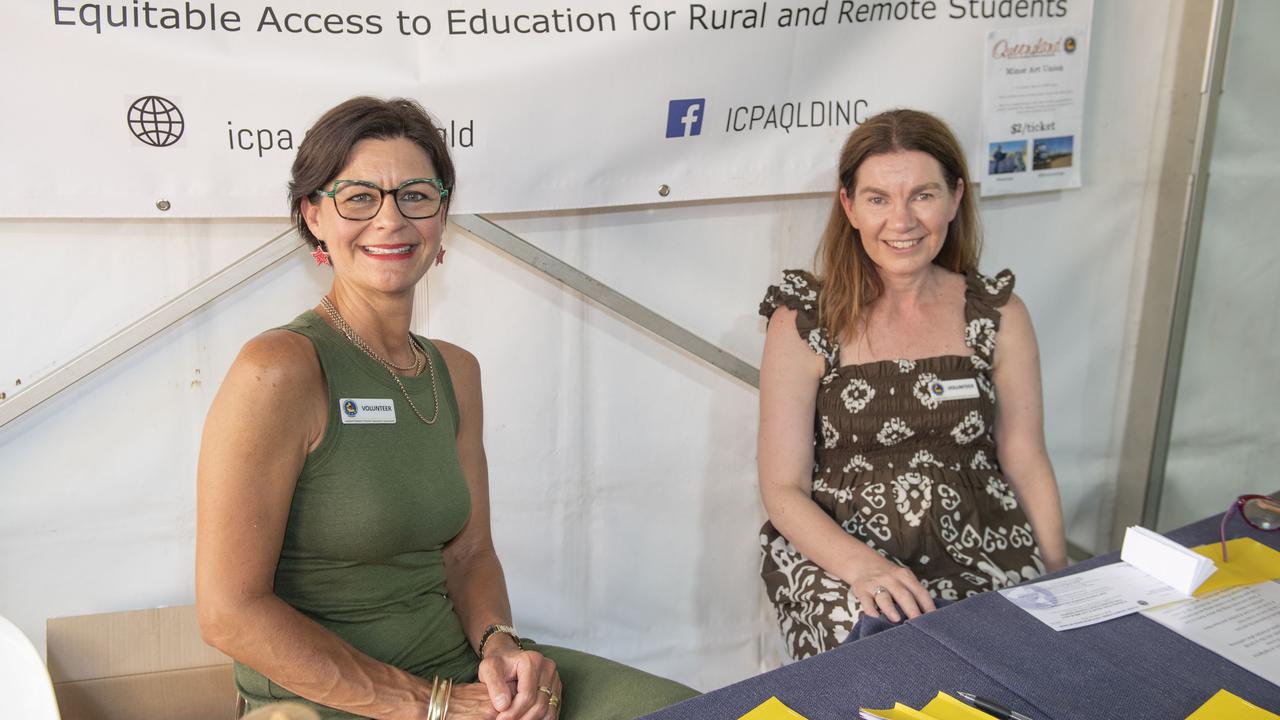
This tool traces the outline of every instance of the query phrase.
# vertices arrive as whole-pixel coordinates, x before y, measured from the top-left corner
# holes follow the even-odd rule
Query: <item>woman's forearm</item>
[[[200,626],[206,642],[292,692],[309,700],[361,716],[375,718],[414,719],[427,717],[431,686],[429,682],[367,656],[274,595],[231,603],[199,602]]]
[[[1052,571],[1065,568],[1068,561],[1060,500],[1056,485],[1051,475],[1047,482],[1033,483],[1031,492],[1023,492],[1024,509],[1031,524],[1034,536],[1048,570]]]
[[[484,632],[492,624],[511,625],[512,619],[509,598],[500,561],[492,548],[478,551],[465,557],[446,555],[445,562],[448,591],[468,639],[477,652]],[[506,637],[491,637],[490,644],[500,642]]]
[[[833,575],[849,583],[858,575],[859,568],[869,562],[884,559],[862,541],[850,535],[819,507],[807,493],[794,488],[778,488],[764,494],[765,507],[773,525],[801,554]]]
[[[1055,476],[1046,454],[1039,453],[1040,457],[1030,462],[1002,462],[1006,477],[1018,496],[1030,524],[1038,547],[1048,570],[1052,571],[1067,567],[1067,556],[1061,502]]]

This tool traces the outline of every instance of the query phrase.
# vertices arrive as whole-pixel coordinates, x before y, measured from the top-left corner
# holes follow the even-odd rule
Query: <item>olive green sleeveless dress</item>
[[[955,600],[1038,577],[1045,569],[1027,519],[999,466],[993,432],[997,399],[991,375],[1001,308],[1012,295],[1014,277],[1007,269],[990,279],[974,272],[966,277],[965,326],[947,331],[961,333],[972,354],[839,365],[840,346],[818,322],[819,281],[805,270],[786,270],[780,283],[769,287],[759,312],[769,318],[781,306],[797,311],[796,324],[801,337],[824,360],[825,370],[817,389],[811,498],[844,530],[896,564],[910,569],[934,598]],[[843,643],[862,612],[848,585],[799,553],[769,522],[761,530],[762,576],[791,656],[799,660]],[[964,392],[950,392],[958,384],[965,386]]]
[[[439,408],[438,419],[430,426],[417,419],[388,372],[310,310],[284,327],[311,340],[328,384],[328,425],[321,444],[307,456],[295,487],[274,584],[276,595],[370,657],[428,679],[436,675],[475,683],[479,660],[468,641],[446,589],[442,549],[465,525],[471,510],[469,492],[457,452],[458,407],[446,362],[426,338],[415,338],[433,360]],[[696,694],[688,688],[604,659],[551,646],[535,648],[556,661],[564,686],[562,718],[634,718]],[[236,685],[250,709],[280,700],[303,700],[246,665],[235,663]],[[419,410],[429,418],[435,410],[430,373],[400,378]],[[325,720],[355,716],[308,702]]]

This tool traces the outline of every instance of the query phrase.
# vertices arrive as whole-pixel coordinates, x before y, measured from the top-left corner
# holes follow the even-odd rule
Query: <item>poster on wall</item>
[[[986,40],[982,135],[981,192],[986,196],[1080,187],[1085,83],[1088,64],[1088,27],[1067,25],[1050,27],[1014,28],[989,31]]]
[[[906,106],[934,112],[951,124],[968,148],[978,147],[984,66],[979,52],[990,29],[1016,35],[1025,28],[1089,28],[1093,0],[619,0],[582,5],[519,0],[449,1],[367,0],[356,5],[340,0],[119,0],[32,0],[12,4],[0,29],[0,60],[10,69],[0,121],[7,172],[0,174],[0,217],[278,217],[286,214],[285,189],[291,162],[307,128],[328,108],[355,95],[414,98],[436,117],[459,171],[451,211],[484,213],[525,212],[833,191],[837,156],[850,131],[877,111]]]

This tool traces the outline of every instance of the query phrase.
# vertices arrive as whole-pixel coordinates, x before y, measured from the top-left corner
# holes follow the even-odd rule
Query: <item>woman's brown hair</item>
[[[954,272],[965,273],[976,270],[981,244],[978,216],[963,150],[952,132],[942,120],[928,113],[906,109],[895,109],[878,114],[870,118],[851,133],[841,152],[838,170],[839,186],[852,198],[857,170],[870,156],[907,151],[920,151],[932,156],[940,165],[948,188],[954,192],[962,180],[965,188],[955,217],[949,225],[946,240],[933,263]],[[859,233],[850,223],[837,193],[815,257],[816,273],[822,285],[819,301],[819,320],[833,339],[844,340],[862,319],[865,310],[884,290],[875,265],[863,247]]]
[[[348,162],[355,146],[360,140],[407,138],[422,148],[430,160],[438,177],[449,191],[446,203],[454,196],[455,170],[442,134],[422,106],[413,100],[402,98],[383,99],[361,96],[345,101],[326,112],[305,134],[293,163],[288,190],[291,219],[301,237],[315,248],[320,242],[308,228],[302,214],[301,201],[316,194],[326,184],[333,181],[336,175]]]

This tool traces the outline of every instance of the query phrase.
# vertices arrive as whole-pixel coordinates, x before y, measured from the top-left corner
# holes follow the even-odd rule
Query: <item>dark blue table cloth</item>
[[[859,707],[885,708],[899,701],[919,709],[940,691],[967,691],[996,700],[1037,720],[1182,720],[1222,687],[1263,708],[1280,713],[1280,687],[1138,614],[1064,632],[1056,632],[994,592],[965,600],[819,655],[726,687],[647,716],[645,720],[734,720],[773,695],[810,720],[854,720]],[[1218,515],[1167,534],[1187,547],[1218,541]],[[1118,553],[1106,554],[1045,577],[1060,577],[1118,561]],[[1248,536],[1280,549],[1280,532],[1262,533],[1239,523],[1230,536]]]

